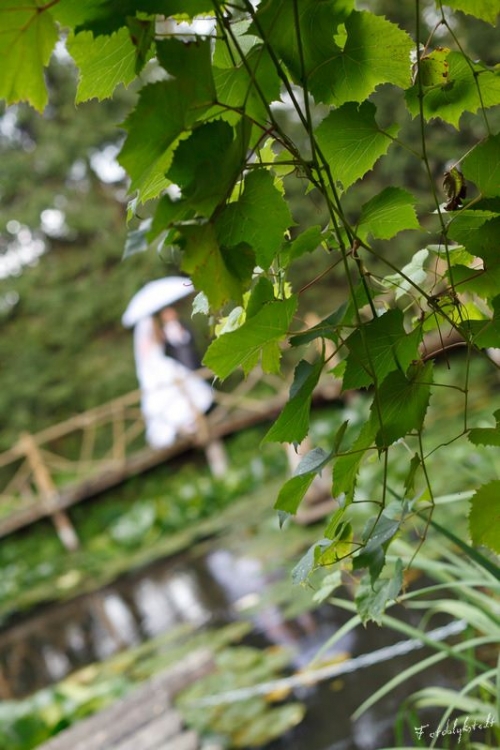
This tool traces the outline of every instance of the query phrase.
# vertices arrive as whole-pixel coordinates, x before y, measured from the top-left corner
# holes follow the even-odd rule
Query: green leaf
[[[213,3],[209,0],[89,0],[85,5],[84,19],[76,29],[77,33],[84,30],[92,31],[94,36],[111,34],[121,27],[126,26],[129,17],[133,17],[138,13],[159,14],[168,17],[180,14],[190,18],[213,10]],[[71,12],[73,6],[82,4],[81,0],[63,0],[66,12]]]
[[[474,428],[469,431],[468,437],[471,442],[476,445],[500,446],[500,410],[496,410],[493,414],[495,418],[496,424],[494,428]]]
[[[364,577],[360,584],[355,597],[356,605],[359,614],[364,625],[371,620],[381,625],[382,616],[386,608],[387,604],[395,600],[400,592],[403,582],[403,568],[401,560],[397,559],[395,569],[391,578],[378,579],[373,586],[369,577]]]
[[[408,377],[399,371],[391,372],[384,381],[378,390],[377,405],[372,404],[371,411],[371,421],[379,428],[376,437],[377,446],[381,449],[389,446],[397,440],[411,432],[421,430],[429,402],[432,377],[433,363],[429,362],[424,365],[417,364],[411,368]]]
[[[131,178],[131,190],[138,190],[142,201],[155,197],[169,184],[164,175],[172,161],[172,147],[176,145],[178,138],[191,129],[199,117],[210,108],[215,100],[215,92],[211,71],[210,42],[206,40],[191,45],[172,39],[156,43],[159,60],[174,78],[145,86],[141,91],[137,106],[124,123],[124,128],[129,132],[119,158],[120,163],[126,170]]]
[[[366,387],[375,382],[380,385],[390,372],[397,369],[405,372],[411,363],[418,358],[419,335],[418,331],[406,334],[403,323],[403,314],[401,310],[395,309],[389,311],[383,315],[368,322],[354,332],[345,342],[349,352],[343,380],[343,390],[348,390]]]
[[[420,78],[423,86],[440,86],[447,83],[449,74],[449,65],[447,58],[451,49],[440,47],[420,57]]]
[[[341,51],[334,39],[336,30],[348,17],[354,6],[353,0],[338,0],[334,2],[317,2],[317,0],[297,0],[296,7],[299,25],[297,29],[294,3],[289,0],[273,0],[260,4],[250,31],[268,42],[284,62],[294,81],[300,84],[306,81],[310,91],[317,101],[329,101],[331,97],[330,88],[327,82],[331,79],[332,66]]]
[[[363,539],[366,543],[363,549],[355,557],[353,561],[353,569],[358,570],[367,567],[369,570],[372,586],[378,578],[385,564],[385,551],[389,541],[394,537],[400,527],[400,521],[392,519],[383,513],[379,517],[375,517],[368,520],[365,526],[363,535]]]
[[[394,537],[400,526],[400,521],[392,519],[383,513],[378,517],[371,518],[366,524],[363,539],[366,543],[363,552],[370,552],[379,547],[385,544]]]
[[[472,343],[480,349],[485,349],[489,347],[495,348],[500,347],[500,296],[495,296],[492,301],[493,314],[490,320],[469,320],[464,327],[467,332],[472,337]],[[498,292],[498,284],[496,289]]]
[[[500,104],[500,77],[490,70],[481,65],[468,61],[460,52],[450,52],[447,58],[449,66],[449,73],[447,81],[444,85],[424,87],[423,106],[424,117],[427,121],[438,117],[458,129],[461,116],[465,112],[474,113],[483,106],[486,108]],[[406,93],[406,100],[408,108],[412,116],[416,117],[420,114],[419,99],[419,86],[416,82]]]
[[[265,304],[274,301],[274,285],[269,279],[261,275],[252,291],[246,307],[246,318],[249,319],[255,315]]]
[[[329,165],[334,179],[340,182],[345,190],[372,169],[378,159],[386,153],[391,143],[389,135],[380,129],[375,120],[376,107],[372,102],[363,102],[359,107],[354,103],[350,102],[333,111],[321,122],[316,131],[318,143]],[[389,133],[393,137],[397,134],[398,127],[394,126]]]
[[[491,265],[500,263],[500,254],[498,244],[498,234],[500,230],[500,216],[490,211],[480,210],[465,210],[458,212],[448,224],[448,237],[464,247],[470,255],[480,257]]]
[[[367,451],[372,448],[377,431],[377,426],[372,420],[368,420],[363,426],[357,438],[349,450],[346,454],[337,458],[334,464],[333,471],[333,495],[337,497],[344,493],[349,501],[353,499],[357,476],[362,461]]]
[[[263,442],[270,441],[294,443],[300,443],[307,436],[309,429],[310,410],[313,391],[317,384],[323,367],[323,361],[319,360],[313,365],[303,359],[296,367],[294,380],[290,390],[290,398],[280,415],[265,436]]]
[[[415,210],[416,198],[406,190],[394,187],[388,187],[369,201],[363,205],[358,226],[358,233],[363,239],[369,235],[376,239],[390,239],[403,230],[419,229],[419,224]]]
[[[329,539],[323,539],[312,545],[303,556],[298,563],[293,569],[291,574],[292,580],[294,584],[304,584],[317,566],[317,558],[321,551],[332,544]]]
[[[264,123],[269,120],[269,113],[267,105],[280,99],[280,80],[268,51],[260,44],[249,51],[244,61],[230,67],[218,68],[215,64],[213,71],[218,103],[224,108],[238,110],[254,121]]]
[[[426,248],[416,252],[409,264],[405,265],[400,272],[386,276],[382,281],[383,285],[395,290],[395,298],[396,300],[409,293],[414,292],[418,293],[420,288],[424,283],[427,277],[427,272],[424,267],[428,257],[429,252]]]
[[[338,342],[338,333],[337,329],[341,328],[344,322],[346,312],[348,308],[348,302],[344,303],[336,310],[316,325],[305,331],[291,337],[290,342],[291,346],[300,346],[311,342],[318,338],[323,338]]]
[[[222,253],[212,224],[185,226],[182,233],[184,243],[183,247],[182,268],[186,273],[190,275],[196,288],[204,292],[208,299],[212,308],[218,309],[230,300],[239,301],[242,296],[243,288],[241,280],[229,268]]]
[[[469,528],[473,544],[486,546],[498,554],[500,553],[500,480],[494,480],[479,488],[472,498],[470,503]]]
[[[314,479],[314,473],[291,477],[281,488],[276,502],[274,507],[277,510],[291,515],[295,515],[301,502]]]
[[[136,75],[140,74],[151,55],[150,50],[155,34],[155,19],[143,19],[128,17],[127,24],[130,34],[130,39],[134,47],[135,59],[135,63],[134,68]]]
[[[5,99],[8,104],[24,101],[29,102],[35,109],[42,112],[48,100],[44,76],[44,68],[48,63],[59,35],[54,20],[48,11],[49,4],[42,8],[36,0],[27,0],[17,4],[14,0],[0,0],[0,99]]]
[[[446,6],[483,20],[495,26],[499,12],[498,0],[446,0]]]
[[[238,201],[228,204],[216,221],[217,232],[221,245],[230,248],[244,242],[254,250],[258,265],[265,270],[270,266],[275,256],[281,249],[285,232],[293,223],[288,205],[281,194],[274,185],[272,176],[267,170],[257,169],[250,172],[245,177],[243,193]],[[264,215],[266,220],[262,221]]]
[[[324,238],[320,226],[315,225],[303,231],[292,241],[286,245],[283,254],[286,258],[286,262],[289,263],[306,254],[312,252],[318,248],[324,240]]]
[[[415,491],[415,480],[416,474],[418,470],[421,466],[421,460],[419,454],[415,453],[410,462],[409,469],[404,481],[404,488],[405,490],[404,497],[407,498],[413,495]]]
[[[246,374],[257,364],[263,347],[271,343],[278,350],[279,344],[286,336],[297,306],[297,298],[293,296],[285,300],[272,302],[266,305],[255,315],[235,331],[222,335],[212,343],[208,349],[203,361],[206,366],[212,369],[219,378],[224,379],[240,365]]]
[[[343,50],[334,55],[328,63],[318,68],[317,73],[311,78],[311,90],[313,94],[319,89],[321,101],[339,106],[347,102],[364,102],[380,84],[390,83],[405,89],[410,84],[411,74],[410,54],[415,45],[407,33],[391,22],[384,18],[365,11],[354,11],[345,22],[347,39]]]
[[[326,567],[333,565],[350,555],[353,549],[353,529],[350,523],[342,522],[337,528],[336,538],[325,548],[321,550],[317,550],[315,554],[315,561],[317,565]]]
[[[331,459],[331,454],[328,454],[320,448],[315,448],[303,457],[296,469],[294,476],[285,482],[280,491],[276,502],[274,508],[279,511],[294,515],[307,491],[315,477],[327,464]]]
[[[465,177],[476,185],[483,195],[488,196],[496,196],[500,195],[500,134],[490,137],[476,146],[466,157],[462,164],[463,172]]]
[[[460,290],[460,293],[470,292],[486,299],[492,299],[497,295],[500,287],[500,265],[496,265],[491,268],[486,267],[485,269],[475,270],[468,267],[458,265],[453,267],[451,274],[455,287]],[[478,321],[470,321],[477,328]],[[446,275],[450,278],[450,271]],[[493,346],[498,344],[487,344]]]
[[[149,242],[148,237],[151,227],[152,222],[150,218],[143,220],[139,228],[128,232],[126,239],[123,257],[125,258],[138,253],[146,251],[149,247]]]
[[[103,36],[95,39],[90,32],[83,32],[75,36],[70,36],[67,42],[67,47],[79,70],[79,77],[76,98],[77,103],[93,98],[100,100],[111,97],[119,83],[129,85],[135,77],[135,68],[136,54],[127,29],[123,28],[110,36]]]
[[[235,158],[238,154],[233,151],[233,128],[227,123],[220,120],[206,123],[194,129],[188,138],[180,142],[174,153],[171,165],[167,173],[167,178],[181,188],[182,196],[181,202],[201,216],[210,217],[217,205],[223,201],[230,190],[240,167],[240,162]]]

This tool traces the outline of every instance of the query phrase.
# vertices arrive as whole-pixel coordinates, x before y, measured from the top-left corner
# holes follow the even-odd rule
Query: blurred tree
[[[0,450],[10,446],[22,430],[35,431],[136,387],[130,334],[121,327],[120,318],[129,298],[145,281],[165,273],[165,264],[154,254],[137,254],[121,262],[124,247],[127,186],[123,172],[114,159],[122,140],[118,126],[135,96],[121,87],[113,99],[100,103],[94,100],[75,108],[76,71],[68,58],[55,55],[48,71],[50,101],[42,118],[27,105],[16,105],[2,111],[0,118],[0,157],[3,165],[0,192],[0,349],[0,420],[2,424]]]

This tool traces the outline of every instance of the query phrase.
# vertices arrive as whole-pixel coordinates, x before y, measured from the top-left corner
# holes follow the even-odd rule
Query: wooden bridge
[[[145,447],[144,433],[145,429],[140,407],[140,391],[136,390],[35,434],[24,433],[12,448],[0,454],[0,538],[43,518],[51,519],[63,544],[71,551],[79,546],[77,534],[67,513],[69,507],[189,450],[203,450],[213,474],[220,476],[226,471],[226,460],[222,441],[225,436],[260,422],[275,418],[288,399],[289,383],[284,379],[254,371],[247,379],[242,381],[230,392],[214,390],[215,406],[208,415],[199,415],[198,428],[195,434],[183,436],[168,448],[157,450]],[[316,391],[317,397],[324,399],[339,398],[338,383],[329,378],[327,382],[320,384]],[[208,380],[214,377],[207,369],[197,373]]]

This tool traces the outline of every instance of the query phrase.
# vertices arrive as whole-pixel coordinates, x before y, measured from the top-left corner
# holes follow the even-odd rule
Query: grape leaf
[[[272,176],[266,169],[256,169],[247,174],[244,181],[244,190],[239,200],[227,205],[218,218],[216,224],[219,241],[224,247],[231,248],[243,242],[253,248],[258,265],[265,269],[269,268],[275,256],[281,248],[285,232],[293,223],[288,205],[281,194],[274,185]],[[266,216],[266,222],[262,221],[262,216]]]
[[[367,522],[363,534],[363,541],[367,543],[358,554],[353,558],[353,570],[359,570],[363,568],[368,568],[372,585],[377,580],[385,564],[385,549],[388,543],[395,535],[400,527],[400,520],[394,520],[383,513],[380,517],[372,517]]]
[[[398,299],[411,291],[419,292],[419,288],[425,281],[427,277],[427,272],[424,267],[428,257],[429,252],[426,248],[416,252],[411,261],[402,268],[400,273],[397,273],[386,276],[382,281],[384,286],[395,289],[395,299]]]
[[[317,225],[308,228],[302,232],[292,241],[286,245],[282,253],[287,256],[288,263],[295,260],[305,254],[312,252],[317,249],[324,240],[324,235],[322,234],[321,227]]]
[[[311,403],[313,391],[317,384],[323,367],[323,360],[318,360],[314,365],[302,359],[296,367],[294,379],[290,392],[290,397],[282,412],[266,434],[263,441],[270,441],[294,443],[300,443],[308,435]]]
[[[350,102],[333,111],[321,122],[316,131],[318,143],[330,167],[334,179],[341,182],[344,190],[366,174],[387,151],[391,143],[391,138],[396,135],[398,127],[394,125],[388,133],[381,130],[375,120],[376,107],[372,102],[363,102],[360,106]]]
[[[207,39],[192,46],[173,39],[157,43],[158,58],[164,67],[175,77],[170,80],[157,82],[144,87],[141,91],[137,106],[124,123],[128,135],[120,153],[119,161],[131,177],[131,190],[138,190],[142,201],[155,197],[169,183],[164,176],[172,161],[172,147],[183,133],[192,127],[196,121],[215,102],[215,90],[212,77],[210,59],[210,43]]]
[[[447,58],[449,66],[449,74],[445,85],[424,87],[423,94],[423,111],[425,119],[440,118],[458,129],[461,116],[465,112],[474,113],[483,106],[486,108],[500,104],[500,77],[490,70],[481,65],[468,61],[460,52],[450,52]],[[411,114],[415,117],[420,114],[419,97],[419,87],[417,81],[406,93],[406,103]]]
[[[500,347],[500,294],[492,299],[493,314],[490,320],[482,321],[467,321],[463,327],[472,337],[473,345],[481,349],[490,347],[495,348]],[[496,293],[500,284],[500,277],[496,287]]]
[[[499,7],[498,0],[446,0],[446,6],[451,8],[473,16],[495,25],[499,12],[500,12]]]
[[[476,294],[485,299],[492,299],[497,296],[500,285],[500,265],[496,265],[490,268],[476,270],[459,264],[453,267],[447,274],[448,279],[452,278],[453,283],[460,292],[468,292]],[[490,346],[498,346],[498,344],[487,344]]]
[[[465,177],[476,185],[483,195],[488,196],[496,196],[500,195],[500,134],[488,138],[480,143],[467,155],[462,164],[463,172]]]
[[[330,62],[318,68],[317,72],[311,76],[311,91],[320,90],[321,100],[338,106],[347,102],[363,102],[380,84],[391,83],[402,88],[407,88],[411,79],[410,51],[414,48],[414,43],[407,33],[386,19],[366,11],[354,11],[345,22],[347,39],[343,50],[332,57]]]
[[[469,526],[470,533],[473,544],[486,546],[500,555],[500,480],[493,480],[479,488],[472,498],[470,503]]]
[[[267,104],[280,99],[280,80],[269,53],[259,45],[250,50],[244,61],[238,65],[230,68],[218,68],[214,66],[214,79],[218,103],[224,107],[244,112],[250,118],[258,122],[266,122],[269,117]],[[263,96],[265,102],[261,101]]]
[[[320,448],[315,448],[304,456],[298,465],[294,475],[283,485],[280,491],[274,507],[276,510],[285,512],[292,515],[296,513],[301,501],[315,477],[328,463],[331,459],[331,455],[327,453]]]
[[[364,625],[371,619],[380,625],[382,616],[388,603],[396,599],[400,591],[403,584],[403,568],[401,560],[399,558],[396,562],[394,572],[392,578],[379,578],[373,585],[369,576],[363,578],[356,593],[355,599],[357,610]]]
[[[185,17],[192,18],[198,15],[213,11],[213,4],[211,0],[88,0],[85,4],[85,13],[84,18],[76,28],[76,33],[87,30],[92,32],[94,36],[111,34],[127,24],[127,19],[134,16],[138,13],[158,14],[168,17],[180,14]],[[62,0],[66,7],[64,12],[68,15],[72,10],[73,6],[82,5],[81,0]]]
[[[449,72],[449,65],[447,58],[451,49],[440,47],[427,54],[423,55],[420,59],[420,78],[423,86],[439,86],[447,83]]]
[[[275,349],[279,348],[279,342],[284,339],[287,333],[297,306],[297,300],[295,296],[282,301],[275,301],[266,305],[256,314],[236,330],[222,335],[211,344],[206,353],[203,361],[206,366],[212,369],[219,378],[224,379],[240,365],[247,375],[258,362],[263,347],[269,344],[273,345]]]
[[[343,380],[343,390],[356,389],[366,387],[375,382],[380,384],[391,371],[398,369],[406,371],[412,361],[418,358],[419,332],[415,331],[410,334],[406,334],[403,324],[403,314],[401,310],[395,309],[389,311],[383,315],[368,322],[354,332],[345,342],[349,352]]]
[[[135,77],[135,68],[136,54],[127,29],[123,28],[110,36],[103,36],[95,39],[90,32],[83,32],[77,35],[70,36],[67,42],[67,47],[79,70],[79,77],[76,98],[77,103],[93,98],[100,100],[111,97],[119,83],[129,85]]]
[[[500,410],[496,410],[493,415],[495,418],[496,424],[494,428],[474,428],[469,431],[468,437],[471,442],[475,445],[500,446]]]
[[[8,104],[26,100],[36,109],[41,112],[47,103],[48,99],[44,76],[44,68],[48,63],[58,37],[58,31],[53,18],[47,10],[50,4],[45,8],[40,7],[36,0],[28,0],[17,4],[11,0],[0,0],[0,99],[5,99]]]
[[[479,257],[483,259],[487,268],[491,269],[499,263],[500,257],[498,239],[500,228],[500,215],[485,211],[462,210],[450,223],[448,229],[448,236],[464,247],[470,255]]]
[[[327,102],[331,96],[328,83],[331,75],[331,66],[341,51],[334,38],[336,30],[348,17],[354,7],[354,0],[345,0],[334,2],[317,2],[317,0],[297,0],[296,4],[286,0],[275,0],[260,4],[250,31],[269,43],[285,63],[294,81],[300,84],[306,81],[309,89],[317,101]],[[296,28],[296,13],[299,21],[299,29]]]
[[[336,498],[344,492],[348,500],[353,499],[357,476],[359,469],[361,463],[367,450],[373,447],[373,444],[377,430],[377,426],[372,420],[368,420],[363,426],[358,436],[349,450],[346,454],[338,457],[334,463],[333,472],[333,494]]]
[[[396,187],[388,187],[362,206],[357,232],[363,239],[370,235],[376,239],[390,239],[403,230],[419,229],[419,224],[415,210],[416,199],[410,192]]]
[[[266,304],[274,300],[274,286],[271,280],[262,275],[258,280],[250,295],[246,308],[246,319],[250,319],[252,317]]]
[[[196,225],[183,227],[182,236],[184,241],[182,263],[182,269],[190,275],[196,288],[204,292],[208,299],[212,308],[217,309],[230,300],[239,301],[242,296],[243,289],[241,280],[228,266],[218,244],[213,224]]]
[[[389,446],[402,437],[413,431],[419,431],[422,427],[429,401],[432,378],[433,363],[429,362],[424,365],[417,364],[411,368],[407,377],[401,371],[394,371],[389,374],[378,390],[377,401],[372,404],[371,411],[371,422],[378,427],[376,438],[377,446],[381,449]]]
[[[221,121],[207,122],[194,129],[188,138],[180,142],[175,151],[171,165],[166,177],[181,188],[183,202],[203,216],[210,217],[214,209],[226,196],[232,186],[233,181],[240,168],[239,162],[234,160],[237,154],[233,153],[233,129],[227,122]]]
[[[338,334],[337,329],[341,327],[344,321],[346,312],[349,304],[345,302],[336,310],[316,325],[301,333],[296,334],[290,338],[290,344],[293,346],[298,346],[309,343],[317,338],[325,338],[338,343]]]

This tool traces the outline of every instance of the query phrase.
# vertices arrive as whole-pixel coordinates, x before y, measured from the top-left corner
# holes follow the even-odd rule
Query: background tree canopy
[[[283,517],[295,513],[315,475],[331,465],[338,508],[304,564],[304,570],[337,563],[366,572],[362,606],[366,618],[398,594],[404,577],[400,562],[386,563],[386,551],[403,524],[432,517],[435,500],[426,458],[455,440],[499,446],[498,421],[477,425],[470,404],[471,381],[468,366],[460,385],[443,383],[433,375],[435,357],[461,346],[468,360],[500,347],[498,228],[500,224],[500,86],[496,0],[397,3],[344,0],[237,0],[231,4],[213,0],[83,1],[0,0],[0,95],[10,104],[1,121],[2,150],[9,163],[1,209],[4,255],[20,259],[22,246],[51,242],[51,250],[35,270],[3,285],[4,357],[16,360],[16,369],[4,379],[2,411],[8,412],[14,396],[20,401],[8,423],[7,441],[27,423],[101,400],[132,386],[127,338],[116,336],[125,299],[149,276],[164,273],[153,255],[137,252],[152,247],[168,262],[176,261],[200,291],[194,308],[221,320],[237,320],[237,327],[221,326],[204,359],[221,380],[240,367],[246,374],[260,363],[265,371],[280,373],[284,348],[298,360],[289,402],[266,439],[298,444],[307,436],[310,397],[323,371],[342,379],[344,391],[364,389],[372,402],[361,428],[346,423],[331,437],[329,450],[314,448],[283,488],[275,505]],[[470,531],[473,543],[500,550],[497,480],[483,484],[470,503]],[[463,408],[463,429],[436,446],[428,441],[425,429],[429,400],[451,386]],[[355,483],[365,461],[375,454],[382,468],[382,480],[370,499],[374,516],[360,523]],[[131,200],[125,212],[125,182],[99,179],[98,157],[118,146]],[[65,58],[68,52],[78,67],[77,102],[86,102],[74,116],[68,99],[72,75]],[[71,351],[78,355],[78,377],[61,380],[58,356]],[[402,449],[407,452],[406,470],[398,486],[388,486],[388,469]],[[34,383],[28,373],[36,369],[42,341],[51,361]],[[129,225],[124,264],[116,264],[126,213]],[[96,107],[105,108],[96,128],[84,124]],[[303,314],[312,307],[322,321],[307,327]],[[40,316],[49,279],[51,315]],[[45,115],[43,120],[16,102],[27,102]],[[72,304],[81,292],[85,305]],[[54,47],[60,51],[47,69]],[[26,292],[36,278],[36,294]]]

